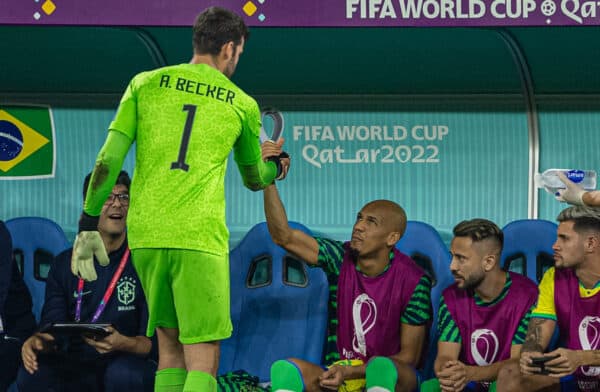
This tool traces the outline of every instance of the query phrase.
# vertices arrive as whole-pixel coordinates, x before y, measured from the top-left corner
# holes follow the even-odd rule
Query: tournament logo
[[[578,328],[580,343],[583,350],[598,350],[600,347],[600,317],[594,316],[587,316],[582,319]],[[600,367],[594,367],[582,366],[581,370],[584,375],[595,377],[600,375]]]
[[[374,326],[377,320],[377,308],[374,300],[365,293],[363,293],[356,298],[353,303],[353,312],[354,334],[352,343],[354,351],[366,356],[366,341],[365,336]],[[363,313],[363,307],[367,309]]]
[[[487,329],[476,329],[471,336],[471,351],[473,358],[478,366],[485,366],[494,363],[499,349],[499,341],[494,331]]]
[[[54,129],[52,115],[50,109],[46,107],[0,107],[0,179],[23,179],[50,178],[54,176],[55,158]]]
[[[268,140],[275,142],[281,138],[283,132],[284,126],[284,119],[282,113],[277,110],[273,108],[264,108],[261,112],[261,119],[260,140],[261,144]],[[268,132],[268,129],[271,129],[271,132]]]

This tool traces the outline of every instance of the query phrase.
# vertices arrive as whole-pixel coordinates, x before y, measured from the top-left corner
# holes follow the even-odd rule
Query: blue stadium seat
[[[504,236],[504,248],[501,257],[503,268],[526,275],[531,279],[536,282],[540,281],[546,269],[554,265],[552,245],[556,241],[557,225],[554,223],[546,220],[532,219],[516,220],[509,223],[503,228]]]
[[[235,249],[230,252],[231,292],[231,311],[233,326],[233,335],[221,343],[220,374],[236,370],[244,370],[258,377],[261,383],[269,380],[270,366],[276,360],[291,357],[299,357],[315,363],[321,363],[327,323],[328,283],[324,272],[318,268],[310,268],[278,246],[273,243],[265,223],[259,223],[250,230]],[[290,226],[310,234],[309,230],[298,223],[290,222]]]
[[[437,352],[437,316],[439,305],[439,301],[443,290],[455,281],[454,280],[449,268],[451,260],[450,254],[439,234],[433,227],[428,224],[417,221],[408,221],[406,231],[402,238],[396,245],[399,250],[412,258],[429,274],[432,279],[433,285],[431,295],[434,316],[432,322],[429,337],[429,346],[423,361],[423,369],[424,379],[434,377],[433,366]]]
[[[523,220],[519,220],[508,223],[503,229],[504,235],[504,247],[501,257],[503,269],[505,269],[524,274],[534,281],[539,283],[545,271],[554,265],[552,246],[556,240],[557,234],[557,224],[546,220],[532,219],[527,219]],[[548,351],[558,347],[560,343],[559,331],[557,326],[548,347]]]
[[[33,303],[33,311],[37,322],[39,322],[45,291],[45,281],[49,269],[54,257],[71,246],[60,226],[51,220],[39,217],[21,217],[8,220],[5,223],[12,237],[13,251],[23,275],[24,280],[31,294]]]

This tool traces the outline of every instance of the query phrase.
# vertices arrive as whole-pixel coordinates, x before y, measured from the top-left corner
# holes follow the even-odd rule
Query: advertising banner
[[[0,24],[99,25],[140,26],[191,26],[196,15],[207,7],[215,5],[227,8],[243,16],[249,26],[288,27],[400,27],[404,26],[425,27],[496,26],[545,26],[600,25],[600,2],[589,0],[326,0],[219,0],[181,0],[173,2],[161,0],[133,1],[107,0],[94,2],[73,0],[4,0],[0,16]]]

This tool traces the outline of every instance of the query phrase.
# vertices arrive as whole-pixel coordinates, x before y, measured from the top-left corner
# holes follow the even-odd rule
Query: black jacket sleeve
[[[13,260],[12,247],[12,243],[10,235],[4,223],[0,220],[0,321],[2,328],[0,328],[0,333],[5,332],[5,325],[6,321],[5,306],[9,288],[12,272]]]

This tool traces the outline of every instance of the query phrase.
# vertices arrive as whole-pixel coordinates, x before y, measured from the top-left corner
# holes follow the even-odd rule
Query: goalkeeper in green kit
[[[234,149],[234,158],[246,186],[253,190],[260,190],[288,172],[289,159],[281,149],[282,142],[268,142],[271,158],[266,162],[261,158],[260,131],[260,112],[256,102],[230,81],[248,37],[248,30],[240,16],[221,8],[211,6],[198,16],[193,28],[194,53],[191,62],[140,73],[131,80],[123,96],[104,145],[98,155],[79,224],[79,233],[75,241],[72,262],[73,273],[87,280],[95,280],[94,254],[101,266],[109,263],[96,227],[101,208],[112,188],[131,144],[136,141],[135,171],[130,190],[130,206],[127,224],[133,263],[142,282],[149,309],[148,336],[158,333],[159,365],[155,380],[155,391],[216,391],[216,374],[219,356],[219,341],[231,335],[229,286],[228,233],[225,218],[224,180],[229,152]]]

